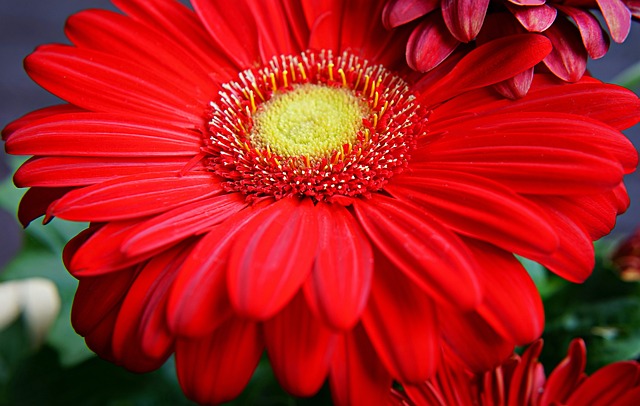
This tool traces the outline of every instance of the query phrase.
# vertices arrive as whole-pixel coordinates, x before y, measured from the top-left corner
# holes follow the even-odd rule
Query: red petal
[[[580,32],[586,50],[591,58],[596,59],[603,57],[607,53],[609,46],[609,38],[604,32],[597,18],[590,13],[579,8],[560,5],[554,6],[573,19]]]
[[[623,361],[610,364],[600,369],[583,381],[581,384],[567,400],[567,405],[584,405],[605,406],[615,404],[616,400],[626,394],[632,389],[638,386],[640,375],[640,365],[635,361]]]
[[[439,81],[432,87],[423,92],[419,100],[427,106],[431,106],[467,91],[497,83],[507,79],[534,66],[544,58],[551,50],[551,45],[545,37],[535,34],[520,34],[494,40],[478,47],[465,56],[446,77]]]
[[[310,31],[305,17],[303,4],[299,1],[295,0],[286,0],[283,5],[288,18],[288,22],[295,40],[297,49],[307,49],[309,43]]]
[[[202,113],[208,98],[190,94],[174,84],[171,80],[145,67],[139,65],[134,61],[90,50],[61,45],[48,45],[40,47],[25,59],[25,68],[32,79],[37,83],[60,98],[85,109],[99,112],[126,113],[134,112],[162,118],[170,117],[174,120],[188,126],[202,126]]]
[[[593,241],[597,240],[605,235],[609,234],[615,225],[617,215],[622,212],[618,199],[613,190],[608,192],[595,195],[586,196],[554,197],[550,196],[545,198],[548,203],[557,210],[562,212],[566,215],[574,222],[580,225],[586,230]]]
[[[328,49],[340,52],[346,50],[360,57],[382,63],[388,67],[397,64],[400,60],[402,48],[391,45],[403,43],[405,39],[394,38],[398,36],[403,37],[404,30],[386,31],[382,24],[382,15],[383,2],[372,2],[368,0],[354,0],[347,3],[338,0],[324,1],[307,0],[300,2],[310,30],[309,43],[305,44],[305,48],[318,49]],[[362,12],[366,9],[368,18],[362,18]]]
[[[340,41],[340,32],[339,27],[341,19],[340,12],[340,7],[337,0],[319,2],[312,0],[301,1],[304,13],[310,30],[309,41],[309,49],[338,49]]]
[[[187,397],[200,404],[217,404],[232,400],[240,394],[250,379],[260,359],[263,349],[260,331],[256,323],[242,319],[232,318],[219,327],[212,335],[199,339],[178,339],[176,343],[176,368],[179,382]]]
[[[413,31],[407,42],[406,53],[407,64],[413,69],[422,72],[427,72],[439,65],[444,60],[457,48],[460,43],[456,38],[451,35],[440,16],[434,12],[423,19],[420,23]]]
[[[551,253],[558,247],[558,236],[550,225],[546,214],[528,200],[497,183],[472,175],[434,169],[426,170],[417,169],[409,175],[395,178],[393,186],[388,186],[387,190],[400,200],[414,203],[431,216],[447,227],[458,233],[492,243],[503,249],[523,255],[531,253]]]
[[[430,71],[428,75],[422,75],[418,74],[415,79],[420,81],[413,84],[413,89],[416,93],[420,93],[436,84],[449,74],[454,67],[459,63],[461,59],[469,53],[474,47],[468,44],[460,44],[458,41],[458,46],[456,50],[448,56],[438,65]]]
[[[257,29],[257,37],[259,41],[260,56],[264,62],[275,56],[296,54],[308,48],[306,41],[302,44],[297,44],[293,30],[302,31],[307,27],[301,27],[301,21],[289,20],[287,13],[286,6],[278,2],[270,2],[261,1],[257,2],[249,2],[248,6],[251,10],[252,15],[255,20],[255,25]],[[238,31],[237,22],[230,28],[234,31]],[[244,43],[251,38],[245,37],[240,37],[241,41]],[[228,38],[226,35],[222,44],[226,44]],[[295,2],[290,1],[289,4],[295,4]],[[237,49],[233,49],[234,55]]]
[[[524,33],[525,31],[521,25],[512,17],[506,13],[492,13],[486,17],[485,23],[476,40],[477,46],[502,37]],[[534,69],[532,67],[514,76],[496,84],[492,87],[504,96],[513,99],[517,99],[524,96],[528,91],[532,82]]]
[[[453,171],[473,173],[503,185],[515,192],[537,194],[587,194],[598,193],[611,188],[618,184],[625,172],[620,163],[594,146],[578,142],[572,145],[559,138],[553,146],[543,145],[512,145],[496,146],[489,142],[483,146],[472,146],[466,150],[455,151],[449,156],[433,152],[433,161],[427,164],[416,164],[416,168],[427,170],[436,170],[445,167]],[[467,157],[475,157],[478,162],[464,159]],[[527,143],[527,135],[522,137],[523,144]]]
[[[550,255],[528,255],[529,258],[545,266],[558,275],[572,282],[581,283],[591,274],[594,264],[594,249],[589,233],[581,225],[574,223],[570,217],[566,214],[561,212],[553,205],[553,201],[547,201],[543,198],[538,198],[530,197],[547,211],[551,223],[556,229],[558,235],[562,237],[557,251]]]
[[[583,339],[573,339],[570,345],[566,357],[556,366],[547,379],[544,390],[540,398],[540,406],[546,406],[554,404],[557,402],[564,404],[575,389],[584,378],[584,373],[586,362],[586,348]]]
[[[167,311],[167,319],[171,330],[178,334],[195,337],[212,333],[232,312],[226,283],[227,275],[228,257],[231,245],[234,241],[238,232],[259,212],[259,206],[253,206],[238,213],[214,228],[199,241],[184,264],[175,280],[169,299]]]
[[[205,72],[209,72],[211,77],[220,83],[226,82],[237,75],[237,71],[221,50],[217,48],[217,43],[212,41],[203,25],[193,11],[183,4],[172,0],[158,0],[151,2],[144,0],[111,0],[117,7],[136,20],[161,34],[165,38],[173,39],[183,47],[189,53],[193,55],[193,60],[200,64]]]
[[[92,331],[85,336],[85,341],[88,348],[97,354],[102,358],[117,365],[120,365],[118,361],[113,355],[112,342],[112,335],[117,316],[120,307],[119,305],[113,309],[102,319],[98,323]],[[143,360],[138,359],[138,370],[145,370],[149,371],[153,370],[155,366],[154,363],[150,363],[146,366],[142,365]]]
[[[637,153],[628,139],[618,131],[598,121],[570,114],[545,112],[541,113],[493,113],[446,123],[434,120],[430,127],[434,134],[441,130],[445,134],[433,142],[425,139],[424,147],[413,154],[413,160],[445,161],[460,168],[473,166],[478,174],[497,180],[516,191],[525,193],[580,194],[592,193],[618,184],[622,175],[637,165]],[[541,171],[548,184],[529,171]],[[509,162],[515,168],[501,168],[499,162]],[[527,158],[526,149],[532,150]],[[570,174],[562,173],[570,169]],[[548,182],[551,177],[556,182]]]
[[[338,337],[336,333],[323,325],[321,321],[315,318],[306,304],[303,296],[300,292],[284,309],[275,316],[264,323],[264,337],[269,359],[275,375],[283,389],[295,396],[312,396],[319,390],[326,378],[332,358],[335,345]]]
[[[163,74],[169,81],[194,94],[212,95],[217,93],[218,87],[208,74],[199,64],[195,57],[171,37],[161,35],[153,28],[137,22],[131,18],[117,13],[105,10],[87,10],[71,16],[67,21],[65,32],[68,38],[79,48],[86,48],[111,54],[134,61],[140,65],[151,68],[154,72]]]
[[[338,0],[332,8],[341,10],[341,16],[339,20],[332,16],[336,23],[334,28],[339,32],[340,41],[338,50],[342,51],[346,50],[370,61],[374,61],[392,69],[396,66],[400,66],[400,69],[406,69],[406,65],[403,60],[404,47],[397,45],[405,43],[409,32],[405,29],[391,30],[385,29],[382,23],[382,12],[384,4],[380,1],[372,2],[368,0],[351,0],[348,4]],[[362,18],[362,10],[367,10],[367,18]]]
[[[121,251],[121,247],[129,232],[139,224],[138,221],[124,221],[120,222],[110,222],[98,229],[75,253],[68,266],[69,272],[76,277],[87,277],[100,275],[111,272],[118,271],[141,262],[146,259],[152,256],[155,252],[148,253],[144,256],[132,257],[127,256]]]
[[[603,122],[619,130],[627,129],[640,121],[640,100],[637,95],[627,89],[614,85],[604,84],[594,79],[584,77],[579,83],[573,84],[565,83],[550,75],[534,75],[532,87],[526,98],[515,101],[502,99],[487,89],[480,89],[457,97],[436,108],[430,116],[430,128],[438,127],[445,129],[452,125],[458,126],[462,117],[468,118],[486,115],[494,116],[499,112],[533,112],[549,114],[563,113],[581,116],[580,120],[587,118]],[[581,103],[575,103],[575,99],[580,99]]]
[[[229,259],[228,274],[228,284],[231,302],[238,313],[261,319],[269,318],[282,309],[295,294],[311,270],[317,247],[317,222],[313,204],[311,199],[284,198],[272,204],[257,214],[243,227],[234,243]]]
[[[362,230],[349,211],[341,205],[331,205],[319,202],[316,206],[316,214],[319,223],[318,250],[316,254],[313,269],[304,286],[305,295],[311,306],[325,322],[336,329],[349,330],[354,326],[366,304],[368,299],[373,268],[373,256],[370,244]]]
[[[624,42],[630,32],[631,24],[631,12],[625,3],[621,0],[596,0],[608,27],[612,38],[615,42],[620,43]]]
[[[73,188],[65,187],[58,188],[42,187],[32,187],[25,193],[20,202],[18,210],[18,218],[22,226],[26,228],[32,221],[39,217],[44,215],[51,204],[69,192],[73,190]],[[52,219],[49,218],[45,218],[42,223],[46,223]]]
[[[582,77],[586,69],[587,53],[581,40],[579,31],[575,26],[565,19],[556,19],[553,25],[545,31],[545,35],[549,38],[553,46],[552,52],[544,58],[543,62],[551,72],[561,79],[570,82],[576,82]]]
[[[518,345],[527,344],[541,336],[544,325],[544,312],[541,299],[537,289],[527,272],[516,258],[511,254],[487,244],[470,243],[479,265],[476,272],[483,287],[483,300],[477,311],[500,335],[507,337]]]
[[[581,83],[572,85],[560,86],[555,85],[550,87],[538,90],[534,80],[534,86],[527,99],[511,105],[506,110],[562,112],[584,116],[603,122],[619,130],[628,128],[640,121],[640,99],[632,92],[624,88],[614,85],[599,83]],[[579,97],[581,102],[576,104],[572,101]]]
[[[246,206],[243,196],[234,193],[216,196],[179,207],[141,223],[127,235],[127,239],[123,243],[121,249],[127,256],[135,256],[167,246],[183,239],[189,236],[201,234],[215,225],[223,221]]]
[[[538,358],[542,348],[542,340],[538,340],[526,349],[522,356],[521,361],[514,370],[509,383],[509,395],[507,404],[512,405],[523,405],[530,404],[531,398],[535,396],[542,388],[533,387],[536,382],[535,376],[539,365]]]
[[[182,129],[169,124],[137,117],[131,114],[121,115],[94,113],[75,113],[51,116],[31,123],[15,131],[7,142],[6,147],[8,153],[18,155],[44,155],[110,157],[193,156],[200,152],[201,136],[194,131]]]
[[[526,6],[537,6],[545,4],[546,0],[508,0],[509,2],[517,5]]]
[[[613,192],[610,197],[617,210],[619,214],[625,213],[629,207],[630,203],[630,199],[625,186],[622,181],[612,192]]]
[[[380,251],[417,284],[438,299],[451,303],[462,308],[473,308],[479,302],[479,288],[474,275],[475,263],[467,248],[456,235],[420,211],[397,200],[377,195],[369,200],[357,200],[353,206],[359,220],[367,234]]]
[[[42,157],[28,160],[17,170],[14,176],[14,182],[18,187],[35,186],[51,187],[60,186],[84,186],[107,181],[120,177],[152,172],[173,172],[178,173],[189,163],[189,159],[164,157],[160,158],[90,158],[78,157]]]
[[[2,131],[2,140],[6,141],[16,130],[29,125],[33,122],[59,114],[76,113],[83,111],[83,110],[75,106],[67,104],[51,106],[30,112],[6,125],[6,126]]]
[[[343,335],[337,343],[330,371],[330,383],[333,401],[336,406],[365,405],[375,405],[380,403],[381,399],[387,399],[392,381],[391,377],[380,361],[362,327],[358,326],[350,332]]]
[[[247,69],[257,63],[267,61],[260,61],[260,53],[258,41],[258,26],[255,20],[252,5],[245,0],[236,0],[231,8],[227,2],[214,1],[192,0],[192,6],[205,26],[212,41],[220,46],[228,58],[233,61],[237,69]]]
[[[553,23],[557,15],[557,10],[555,4],[553,7],[546,5],[542,5],[534,7],[518,7],[507,5],[507,6],[512,13],[527,31],[534,32],[542,32],[548,29]]]
[[[61,217],[68,220],[81,221],[110,221],[134,218],[160,213],[182,205],[220,193],[222,189],[217,180],[210,173],[195,173],[179,176],[174,173],[150,173],[119,178],[70,192],[49,207],[48,214]]]
[[[445,341],[454,353],[474,372],[483,372],[493,368],[502,363],[513,353],[514,343],[501,336],[480,316],[476,312],[463,313],[456,311],[450,312],[441,306],[438,316]]]
[[[636,19],[640,19],[640,1],[638,0],[625,0],[625,3],[631,12],[633,18]]]
[[[398,404],[403,406],[418,405],[443,406],[459,405],[464,406],[479,405],[479,399],[482,399],[482,406],[497,406],[496,404],[485,402],[485,393],[481,393],[479,398],[477,391],[469,390],[472,386],[470,384],[474,378],[467,368],[459,360],[446,346],[443,346],[440,357],[440,366],[435,375],[427,381],[417,385],[409,385],[403,384],[403,388],[413,403]]]
[[[398,43],[403,41],[395,42],[390,39],[403,30],[385,30],[382,23],[382,16],[383,2],[371,2],[367,0],[355,0],[346,4],[339,0],[333,0],[320,2],[313,0],[305,0],[301,2],[307,22],[310,28],[310,35],[308,47],[312,49],[332,49],[338,51],[347,50],[361,57],[379,62],[388,61],[387,57],[378,60],[379,54],[390,53],[399,57],[402,47],[387,46],[390,43]],[[365,19],[361,18],[362,9],[367,9],[369,17]],[[391,66],[395,63],[387,63],[387,66]]]
[[[121,272],[95,277],[80,279],[73,302],[71,314],[71,322],[75,330],[79,335],[86,336],[92,333],[113,309],[117,309],[121,306],[122,301],[135,277],[136,273],[135,268],[129,268]]]
[[[610,406],[636,406],[640,400],[640,386],[638,386],[633,389],[629,390],[624,394],[620,395]]]
[[[127,295],[118,313],[113,329],[113,335],[111,342],[115,362],[134,372],[140,373],[152,371],[160,367],[166,360],[172,351],[173,340],[164,327],[160,317],[160,323],[151,323],[142,316],[143,311],[153,318],[152,309],[146,308],[145,304],[140,302],[140,297],[134,297],[136,292],[130,290]],[[146,340],[148,348],[144,348],[144,340],[141,334],[145,334],[151,338]],[[136,289],[140,275],[130,288]]]
[[[367,307],[362,317],[362,323],[379,357],[395,379],[401,382],[419,383],[431,377],[435,372],[439,356],[439,346],[440,342],[439,329],[434,306],[428,294],[414,285],[411,281],[399,274],[395,267],[382,263],[376,269],[372,290]]]
[[[447,26],[452,35],[461,42],[467,43],[475,38],[482,27],[489,4],[489,0],[442,0],[442,15]]]
[[[70,265],[73,257],[84,243],[86,243],[90,237],[94,235],[97,230],[101,229],[104,225],[97,223],[95,224],[90,224],[89,227],[83,230],[75,236],[68,241],[63,250],[62,254],[62,258],[64,266],[68,269],[72,268]]]
[[[168,330],[165,320],[165,308],[168,291],[179,267],[189,252],[182,247],[177,247],[154,258],[143,267],[130,287],[121,307],[115,326],[113,336],[114,355],[129,367],[136,368],[137,357],[150,362],[156,361],[159,367],[173,350],[174,337]]]
[[[505,97],[512,99],[518,99],[523,97],[526,95],[530,88],[533,78],[534,68],[529,69],[520,73],[513,77],[494,85],[495,90]]]
[[[386,2],[382,15],[382,20],[385,27],[389,29],[394,28],[412,21],[429,13],[441,5],[439,0],[391,0]]]

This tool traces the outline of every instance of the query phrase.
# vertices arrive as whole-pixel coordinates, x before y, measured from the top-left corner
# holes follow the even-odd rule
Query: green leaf
[[[629,89],[634,90],[640,89],[640,62],[636,62],[635,64],[629,67],[615,77],[612,82],[620,85]]]

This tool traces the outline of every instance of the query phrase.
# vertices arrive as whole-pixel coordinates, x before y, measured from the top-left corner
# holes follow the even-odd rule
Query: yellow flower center
[[[313,158],[330,156],[332,152],[341,149],[343,145],[355,143],[358,131],[362,128],[362,118],[368,116],[368,107],[348,89],[310,84],[297,85],[293,90],[275,94],[270,100],[261,105],[254,115],[254,127],[249,139],[255,148],[267,148],[281,156],[287,157],[304,156]]]

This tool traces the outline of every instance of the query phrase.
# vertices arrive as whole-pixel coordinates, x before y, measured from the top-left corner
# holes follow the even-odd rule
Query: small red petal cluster
[[[243,390],[265,352],[282,388],[296,396],[311,396],[328,380],[334,401],[340,405],[378,404],[394,380],[408,386],[426,381],[442,366],[440,354],[445,351],[476,372],[496,366],[511,354],[515,345],[528,344],[540,336],[545,318],[537,289],[516,255],[534,260],[570,281],[583,281],[594,265],[593,241],[608,233],[629,203],[622,178],[637,167],[637,153],[621,131],[640,122],[640,99],[631,91],[586,77],[569,84],[547,74],[533,74],[528,95],[512,101],[499,96],[493,86],[533,68],[552,52],[552,41],[540,34],[520,34],[492,40],[422,75],[405,65],[403,30],[386,30],[382,24],[383,0],[279,1],[236,0],[232,2],[192,0],[193,10],[174,0],[113,0],[122,13],[90,9],[70,17],[65,30],[73,45],[42,45],[25,60],[26,71],[38,84],[68,102],[27,114],[4,128],[5,148],[11,154],[32,156],[15,174],[16,185],[30,188],[21,202],[18,215],[24,225],[41,216],[91,223],[88,228],[69,242],[63,254],[68,271],[79,280],[71,321],[93,351],[138,373],[158,368],[174,353],[179,383],[189,398],[206,405],[232,400]],[[277,149],[247,142],[254,105],[267,102],[271,91],[288,92],[290,84],[309,80],[316,86],[345,87],[367,105],[368,113],[347,145],[323,157],[273,156]]]
[[[406,386],[404,392],[392,390],[389,404],[407,406],[446,406],[450,405],[469,406],[513,405],[524,406],[547,406],[560,405],[583,406],[632,406],[640,403],[640,364],[636,361],[623,361],[610,364],[587,376],[584,371],[586,364],[586,351],[584,342],[580,339],[575,339],[571,343],[566,357],[546,376],[542,365],[538,360],[542,347],[542,340],[537,341],[526,349],[521,356],[515,354],[501,365],[490,371],[480,374],[470,373],[454,361],[438,371],[436,377],[420,385]]]
[[[542,33],[553,43],[553,51],[536,67],[540,71],[549,71],[562,80],[575,82],[585,74],[587,58],[599,59],[607,53],[610,40],[593,11],[600,11],[608,27],[611,38],[618,43],[624,42],[629,32],[632,19],[640,19],[640,3],[633,0],[571,1],[537,0],[522,1],[512,0],[451,1],[429,0],[388,0],[383,13],[383,21],[388,28],[407,26],[411,31],[406,50],[407,61],[413,69],[424,72],[432,69],[442,63],[448,58],[456,59],[471,48],[464,44],[474,43],[479,45],[501,37],[527,32]],[[500,93],[511,98],[522,97],[529,89],[533,72],[533,68],[495,86]]]

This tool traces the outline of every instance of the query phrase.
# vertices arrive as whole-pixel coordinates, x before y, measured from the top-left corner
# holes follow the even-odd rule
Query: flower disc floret
[[[272,151],[284,157],[301,156],[320,157],[340,148],[346,143],[355,143],[357,132],[362,128],[362,118],[369,108],[351,92],[345,89],[322,86],[312,84],[296,85],[291,91],[274,95],[270,100],[262,104],[254,116],[254,130],[251,135],[251,144],[260,149],[269,146]]]
[[[217,100],[211,103],[212,111],[206,149],[210,169],[225,180],[224,185],[227,190],[243,192],[249,200],[265,196],[279,198],[292,195],[309,196],[319,201],[336,201],[335,197],[367,196],[383,187],[391,177],[401,172],[407,165],[417,137],[425,134],[426,115],[418,105],[405,82],[380,65],[373,65],[347,53],[335,58],[330,51],[304,52],[300,55],[275,57],[266,66],[241,72],[238,80],[224,84]]]

